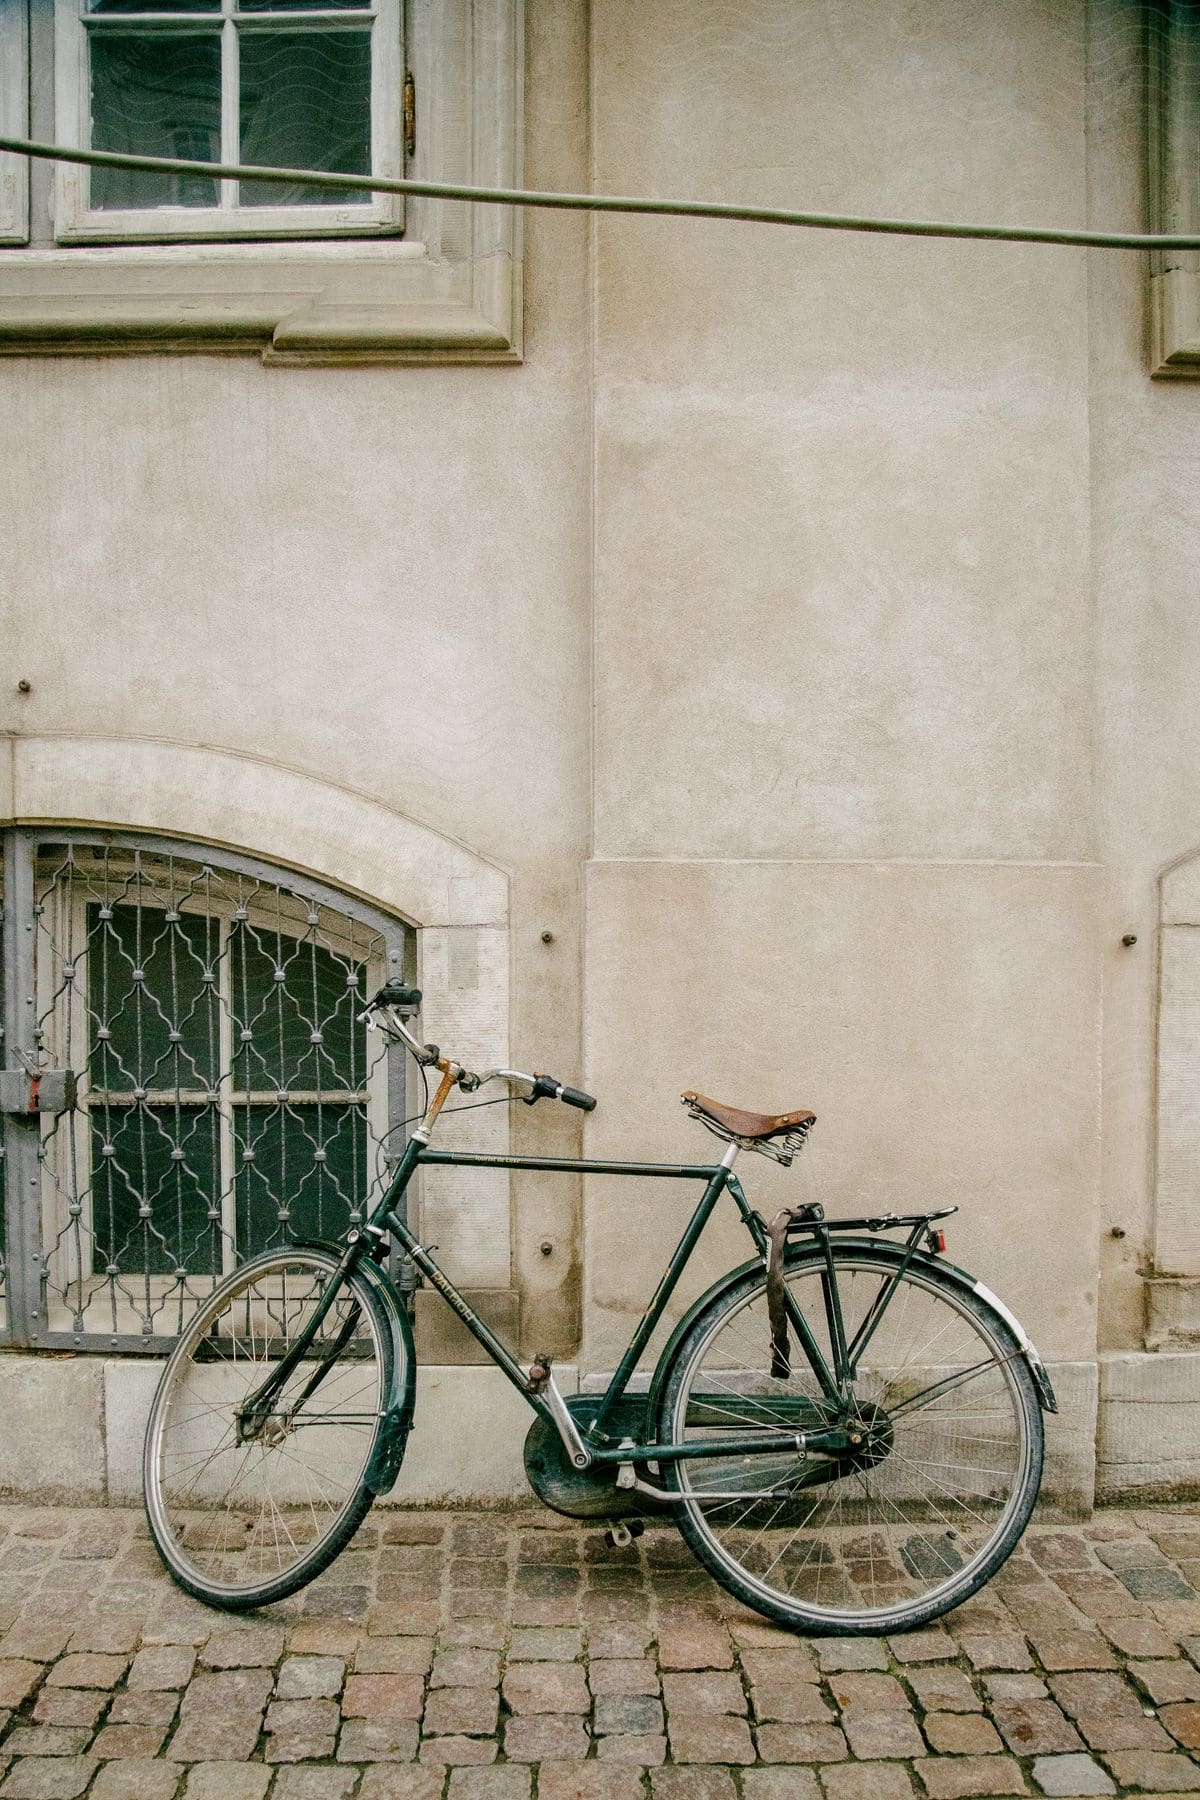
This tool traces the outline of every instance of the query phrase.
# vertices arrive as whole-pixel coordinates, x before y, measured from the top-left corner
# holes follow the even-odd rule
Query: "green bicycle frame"
[[[728,1189],[759,1256],[765,1260],[770,1247],[765,1222],[751,1206],[728,1160],[717,1164],[672,1164],[480,1153],[434,1149],[415,1136],[407,1141],[388,1187],[363,1226],[351,1233],[338,1267],[303,1334],[245,1405],[244,1414],[266,1416],[274,1396],[307,1352],[342,1285],[365,1257],[377,1264],[393,1242],[440,1295],[531,1408],[557,1430],[558,1414],[510,1351],[462,1295],[408,1226],[402,1205],[406,1191],[419,1166],[442,1166],[704,1181],[703,1192],[587,1428],[585,1450],[589,1464],[613,1464],[631,1461],[629,1442],[607,1432],[642,1355],[722,1194]],[[838,1414],[860,1358],[934,1214],[825,1222],[822,1216],[800,1221],[799,1228],[815,1236],[823,1250],[822,1289],[833,1367],[789,1290],[784,1289],[789,1321],[830,1414]],[[908,1239],[895,1272],[883,1286],[851,1342],[847,1344],[830,1234],[884,1225],[908,1225]],[[663,1462],[712,1456],[778,1454],[779,1436],[759,1433],[738,1437],[693,1438],[684,1443],[637,1442],[637,1460]],[[845,1449],[845,1435],[833,1418],[824,1418],[819,1401],[802,1403],[805,1447],[818,1452]],[[312,1392],[324,1375],[320,1370],[307,1387]]]

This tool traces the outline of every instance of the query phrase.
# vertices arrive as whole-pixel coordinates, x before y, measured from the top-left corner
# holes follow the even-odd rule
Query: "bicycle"
[[[780,1211],[769,1222],[751,1207],[733,1167],[743,1149],[767,1154],[787,1167],[809,1135],[813,1113],[750,1114],[687,1092],[687,1111],[727,1144],[719,1163],[684,1165],[459,1152],[429,1145],[449,1095],[501,1081],[530,1105],[546,1097],[588,1111],[596,1100],[547,1076],[503,1068],[475,1074],[410,1032],[420,991],[391,983],[361,1015],[441,1076],[379,1202],[343,1245],[313,1243],[268,1251],[243,1264],[201,1305],[167,1360],[150,1412],[143,1457],[150,1532],[172,1577],[198,1599],[235,1612],[281,1600],[320,1574],[348,1543],[375,1499],[395,1485],[414,1418],[415,1358],[409,1312],[387,1263],[399,1253],[434,1287],[533,1410],[524,1463],[535,1493],[562,1514],[609,1520],[610,1542],[628,1543],[649,1514],[672,1519],[701,1565],[738,1599],[772,1620],[813,1633],[878,1633],[922,1625],[968,1598],[1001,1567],[1027,1524],[1040,1488],[1044,1413],[1058,1410],[1042,1360],[1018,1321],[984,1286],[946,1260],[940,1221],[956,1210],[829,1220],[818,1203]],[[547,1356],[525,1369],[460,1294],[407,1224],[404,1194],[418,1167],[448,1165],[704,1181],[704,1192],[604,1393],[563,1396]],[[754,1253],[701,1295],[674,1327],[644,1393],[630,1388],[636,1366],[722,1194],[733,1198]]]

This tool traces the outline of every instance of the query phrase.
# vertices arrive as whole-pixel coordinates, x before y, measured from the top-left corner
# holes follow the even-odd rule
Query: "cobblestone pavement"
[[[1100,1512],[1086,1525],[1037,1527],[991,1586],[936,1628],[879,1640],[801,1640],[745,1612],[696,1569],[673,1531],[654,1527],[628,1551],[547,1512],[375,1512],[327,1576],[285,1605],[237,1621],[193,1603],[166,1580],[136,1511],[0,1507],[0,1800],[412,1800],[954,1800],[964,1796],[1200,1793],[1200,1508]]]

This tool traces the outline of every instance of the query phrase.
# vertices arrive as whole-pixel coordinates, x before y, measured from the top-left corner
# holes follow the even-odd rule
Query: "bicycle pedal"
[[[643,1535],[645,1528],[644,1520],[636,1518],[621,1522],[613,1522],[604,1533],[604,1541],[609,1548],[629,1548],[635,1539]]]

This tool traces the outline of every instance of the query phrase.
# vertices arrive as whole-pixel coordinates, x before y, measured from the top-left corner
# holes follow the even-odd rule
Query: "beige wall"
[[[590,1142],[703,1158],[709,1147],[676,1107],[685,1085],[752,1107],[813,1106],[821,1117],[802,1176],[747,1159],[752,1194],[820,1197],[838,1211],[960,1204],[951,1250],[1011,1300],[1052,1357],[1092,1356],[1095,1344],[1099,982],[1092,760],[1092,604],[1089,586],[1087,286],[1082,253],[606,219],[597,227],[595,851],[589,874],[585,1024],[588,1077],[605,1096]],[[596,185],[919,216],[1081,223],[1085,212],[1083,9],[1071,4],[839,6],[609,4],[594,10]],[[588,1191],[584,1365],[608,1361],[635,1305],[619,1251],[638,1232],[659,1256],[683,1206],[648,1189],[627,1201],[600,1179]]]
[[[1180,1251],[1178,1233],[1162,1229],[1172,1203],[1157,1207],[1156,1048],[1160,922],[1178,923],[1179,914],[1160,914],[1159,880],[1170,867],[1200,849],[1200,793],[1195,776],[1200,755],[1200,643],[1196,630],[1196,556],[1200,509],[1195,447],[1200,393],[1192,382],[1148,381],[1145,271],[1139,259],[1096,255],[1090,268],[1093,565],[1095,569],[1101,844],[1111,898],[1105,942],[1105,1167],[1103,1223],[1128,1233],[1122,1240],[1102,1239],[1105,1282],[1104,1343],[1115,1348],[1138,1344],[1147,1323],[1141,1270],[1159,1267],[1171,1275],[1199,1275],[1200,1261]],[[1147,214],[1139,9],[1128,0],[1095,0],[1091,22],[1091,125],[1093,210],[1117,228],[1145,229]],[[1194,1009],[1196,998],[1174,985],[1175,998]],[[1118,946],[1125,931],[1139,935],[1132,950]],[[1177,1030],[1178,1016],[1163,1019],[1168,1041]]]
[[[675,1097],[687,1085],[751,1106],[813,1105],[821,1119],[802,1168],[745,1167],[752,1194],[819,1197],[835,1208],[960,1204],[950,1249],[1014,1305],[1050,1357],[1077,1360],[1142,1343],[1143,1266],[1153,1254],[1155,1000],[1159,871],[1200,844],[1194,614],[1196,389],[1147,378],[1144,271],[1135,257],[535,213],[526,218],[526,353],[520,368],[263,369],[251,356],[0,360],[0,498],[8,608],[5,668],[34,683],[27,699],[2,683],[0,725],[12,731],[183,741],[320,776],[456,842],[510,878],[511,1057],[584,1077],[602,1096],[586,1140],[604,1154],[707,1156]],[[1054,0],[876,3],[776,0],[532,0],[528,15],[526,174],[530,184],[1049,225],[1144,222],[1141,57],[1134,0]],[[511,1278],[525,1290],[526,1347],[581,1351],[583,1373],[609,1365],[684,1204],[676,1191],[593,1183],[584,1202],[558,1178],[514,1183]],[[523,1144],[572,1143],[574,1122],[517,1111]],[[467,1207],[447,1224],[451,1267],[472,1232]]]
[[[5,614],[0,728],[22,733],[125,736],[215,747],[270,766],[281,764],[419,821],[511,874],[512,1018],[508,1045],[481,1046],[480,1056],[573,1071],[579,1059],[579,870],[587,846],[589,495],[587,224],[579,217],[538,215],[527,221],[526,361],[522,367],[264,369],[254,356],[0,358],[0,568]],[[535,186],[580,187],[587,179],[587,61],[581,8],[542,6],[529,38],[526,174]],[[511,1262],[532,1293],[531,1316],[552,1349],[570,1349],[577,1335],[576,1193],[561,1184],[515,1214]],[[471,1217],[436,1221],[449,1265],[471,1280],[509,1281],[509,1251],[481,1272]],[[534,1145],[572,1139],[572,1126],[519,1108],[514,1124]],[[188,795],[173,818],[148,819],[132,778],[127,806],[111,822],[186,827]],[[285,855],[284,830],[269,828],[258,853]]]

